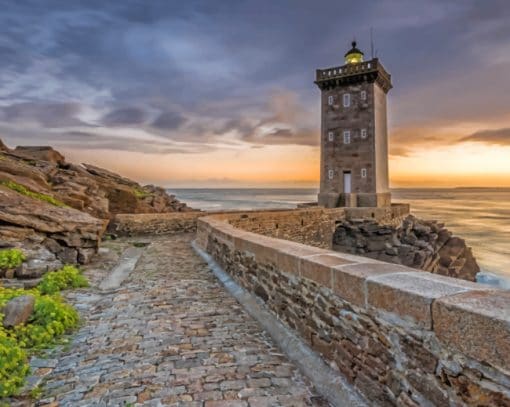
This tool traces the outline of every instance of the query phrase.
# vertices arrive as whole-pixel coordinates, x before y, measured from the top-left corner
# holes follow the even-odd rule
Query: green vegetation
[[[15,268],[21,265],[26,259],[26,257],[20,249],[14,248],[12,249],[8,249],[0,250],[0,270],[11,269]]]
[[[58,291],[66,289],[87,286],[88,282],[78,269],[73,266],[65,266],[58,271],[47,273],[39,285],[35,288],[29,290],[5,288],[0,286],[0,309],[11,299],[23,295],[33,295],[35,299],[34,311],[26,324],[21,324],[11,329],[4,328],[1,322],[4,316],[0,313],[0,398],[16,395],[24,383],[26,376],[29,372],[28,357],[32,354],[65,340],[61,336],[70,332],[79,324],[79,317],[77,311],[70,305],[65,303]]]
[[[12,181],[1,181],[0,184],[23,195],[42,201],[46,202],[58,207],[66,207],[67,205],[53,197],[45,194],[34,192],[22,185]]]
[[[135,187],[134,189],[133,187],[133,192],[136,197],[136,198],[141,199],[145,198],[151,195],[151,194],[139,187]]]
[[[45,274],[42,280],[37,287],[42,294],[53,294],[65,289],[71,288],[88,287],[88,281],[75,266],[66,265],[57,271]]]
[[[16,339],[8,336],[5,329],[0,326],[0,397],[6,397],[15,394],[18,389],[24,384],[24,380],[29,371],[29,366],[27,362],[27,356],[25,351],[16,343]]]
[[[147,242],[133,242],[131,243],[134,247],[141,248],[146,247],[150,244]]]

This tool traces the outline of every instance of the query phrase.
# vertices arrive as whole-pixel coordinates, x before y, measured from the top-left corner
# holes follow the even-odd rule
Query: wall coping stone
[[[434,300],[464,292],[478,289],[465,284],[459,283],[454,278],[445,278],[443,282],[439,279],[429,278],[424,272],[412,271],[406,267],[400,267],[396,272],[375,276],[368,276],[366,281],[367,287],[367,304],[385,311],[393,313],[404,319],[409,319],[427,330],[432,330],[432,311],[431,307]],[[397,272],[405,268],[407,272]]]
[[[510,292],[499,290],[486,290],[484,291],[472,291],[436,300],[433,305],[432,310],[434,325],[434,331],[437,337],[446,344],[453,347],[477,360],[497,366],[510,374]]]

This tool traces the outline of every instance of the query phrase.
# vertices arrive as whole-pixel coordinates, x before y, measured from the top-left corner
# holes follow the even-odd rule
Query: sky
[[[341,65],[354,36],[367,56],[370,52],[369,32],[371,27],[379,59],[392,75],[393,88],[389,94],[390,185],[398,187],[510,186],[510,10],[507,0],[381,0],[377,1],[307,0],[188,0],[184,2],[169,0],[78,1],[72,0],[0,0],[0,138],[8,145],[50,145],[64,153],[69,161],[94,163],[145,183],[155,183],[170,187],[317,187],[319,171],[320,92],[313,82],[315,69]]]

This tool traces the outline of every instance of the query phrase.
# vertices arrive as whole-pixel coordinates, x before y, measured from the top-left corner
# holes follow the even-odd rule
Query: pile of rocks
[[[333,239],[333,246],[334,250],[356,254],[384,261],[403,265],[438,274],[475,281],[476,275],[480,270],[471,250],[461,238],[454,236],[443,224],[436,221],[425,221],[410,215],[402,221],[401,227],[382,225],[370,220],[345,221],[337,226]]]
[[[36,278],[47,271],[57,269],[65,263],[87,263],[98,248],[102,236],[110,219],[115,215],[121,213],[158,213],[192,211],[186,204],[179,202],[174,196],[168,195],[164,189],[152,185],[144,186],[106,170],[87,164],[78,165],[66,162],[64,156],[50,147],[17,147],[11,150],[0,141],[0,248],[20,247],[27,257],[27,261],[15,271],[15,278]]]

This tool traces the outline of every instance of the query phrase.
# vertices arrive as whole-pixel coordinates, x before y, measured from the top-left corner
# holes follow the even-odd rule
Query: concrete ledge
[[[460,284],[454,279],[446,279],[444,282],[434,278],[429,278],[428,273],[411,271],[405,267],[394,268],[396,272],[378,276],[371,276],[367,278],[367,304],[385,311],[393,313],[403,318],[415,323],[424,328],[428,329],[432,329],[432,315],[431,306],[434,300],[475,289],[475,287],[470,287],[465,284]],[[400,270],[408,272],[397,272]]]
[[[434,302],[432,309],[434,325],[434,331],[439,339],[445,343],[474,358],[481,362],[491,364],[510,372],[510,292],[505,292],[488,290],[483,292],[474,291],[439,299]]]
[[[333,268],[333,291],[341,298],[358,306],[367,307],[367,280],[372,277],[403,271],[408,272],[408,268],[380,262],[374,260],[373,263],[361,263],[344,266],[338,266]]]

